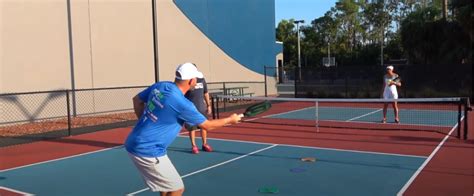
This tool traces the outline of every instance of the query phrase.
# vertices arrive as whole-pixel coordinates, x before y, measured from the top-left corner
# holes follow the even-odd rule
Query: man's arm
[[[136,95],[133,99],[133,105],[135,113],[138,119],[140,118],[143,113],[145,107],[145,103],[140,99],[138,95]]]
[[[240,116],[236,114],[232,114],[232,115],[226,118],[214,120],[207,120],[200,124],[199,127],[204,128],[202,129],[210,130],[224,126],[230,124],[234,124],[238,123],[241,119],[241,117]]]
[[[207,106],[207,113],[210,114],[211,114],[212,110],[211,105],[209,93],[204,93],[205,102]]]

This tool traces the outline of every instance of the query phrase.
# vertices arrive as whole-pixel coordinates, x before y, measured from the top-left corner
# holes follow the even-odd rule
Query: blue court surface
[[[197,155],[191,154],[189,141],[188,137],[178,137],[169,150],[168,155],[183,178],[186,188],[185,195],[193,196],[252,195],[268,195],[258,191],[261,187],[276,187],[279,192],[273,195],[300,195],[304,196],[313,195],[396,195],[425,160],[427,157],[331,149],[271,144],[224,140],[210,140],[215,149],[213,153],[202,152]],[[123,146],[82,155],[3,171],[0,174],[1,186],[27,193],[39,195],[134,195],[157,195],[147,189]],[[315,157],[317,162],[304,162],[299,159],[305,157]]]

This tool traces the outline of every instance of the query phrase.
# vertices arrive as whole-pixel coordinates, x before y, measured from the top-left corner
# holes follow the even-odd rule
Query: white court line
[[[38,165],[51,162],[67,159],[77,157],[91,154],[105,151],[113,149],[115,149],[123,147],[123,145],[122,145],[114,147],[103,149],[95,151],[92,151],[75,155],[69,156],[64,157],[50,160],[46,161],[39,162],[31,164],[21,166],[17,167],[10,168],[8,169],[0,170],[0,172],[5,172],[7,171],[19,169],[36,165]]]
[[[456,124],[451,130],[448,135],[447,134],[444,138],[438,145],[434,150],[429,156],[417,170],[407,182],[397,194],[397,196],[402,196],[408,188],[413,182],[416,178],[421,172],[424,168],[435,155],[439,150],[452,133],[458,126],[458,123],[456,123]],[[465,118],[463,117],[462,116],[461,121]]]
[[[427,127],[444,128],[451,128],[455,125],[441,125],[423,124],[415,124],[405,123],[401,123],[397,125],[408,126],[422,126]],[[361,121],[350,121],[356,123],[373,124],[382,124],[379,122]],[[343,121],[337,120],[321,120],[319,121],[336,122],[341,122]],[[391,123],[386,123],[389,124]]]
[[[249,153],[232,159],[216,164],[199,170],[192,172],[182,176],[180,177],[184,178],[200,173],[216,167],[232,162],[246,157],[252,155],[269,149],[277,146],[279,144],[274,144],[274,145],[263,148]],[[139,193],[149,190],[149,188],[145,188],[135,192],[127,194],[127,196],[132,196]]]
[[[345,121],[346,122],[352,121],[366,116],[376,113],[380,111],[382,111],[382,109],[378,109],[378,110],[373,111],[366,114],[355,117]]]
[[[13,189],[1,186],[0,185],[0,189],[2,189],[12,192],[20,194],[24,196],[34,196],[34,194],[28,193]]]
[[[254,144],[271,145],[275,145],[287,147],[305,148],[310,149],[324,150],[335,151],[344,152],[361,153],[365,154],[386,155],[391,156],[406,157],[421,158],[425,159],[429,156],[411,155],[403,154],[391,153],[387,153],[371,151],[353,150],[344,149],[332,148],[319,147],[309,146],[296,145],[288,144],[280,144],[261,142],[248,141],[240,140],[227,139],[215,138],[208,138],[208,140],[226,141],[231,142],[245,143]],[[181,137],[187,137],[185,136],[178,136]],[[199,138],[201,137],[197,137],[195,138]]]
[[[305,148],[319,149],[337,151],[347,152],[366,153],[373,154],[390,155],[394,156],[411,157],[426,158],[426,156],[409,155],[393,153],[385,153],[369,151],[349,150],[345,149],[329,148],[320,147],[304,146],[285,144],[279,144],[277,145],[283,146],[287,146]],[[78,157],[91,154],[105,151],[114,149],[121,148],[124,146],[122,145],[114,147],[103,149],[95,151],[88,152],[75,155],[49,160],[26,165],[10,168],[8,169],[0,170],[0,172],[4,172],[23,168],[46,163],[63,160],[71,158]],[[256,142],[252,141],[236,140],[228,139],[212,138],[208,138],[211,140],[229,141],[233,142],[246,143],[260,144],[269,145],[275,145],[275,143]],[[179,135],[187,134],[187,132],[183,132]],[[181,137],[188,137],[186,136],[178,136]],[[463,116],[462,119],[464,118]],[[199,138],[201,137],[196,137]]]

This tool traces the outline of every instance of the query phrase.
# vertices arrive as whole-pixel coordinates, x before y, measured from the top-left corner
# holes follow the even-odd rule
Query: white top
[[[398,95],[396,85],[390,85],[389,87],[390,82],[394,79],[398,77],[398,76],[399,75],[395,74],[391,76],[385,75],[384,76],[384,91],[383,95],[385,99],[397,99],[398,97]]]

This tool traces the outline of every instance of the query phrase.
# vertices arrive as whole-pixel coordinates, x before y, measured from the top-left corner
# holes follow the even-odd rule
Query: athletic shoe
[[[199,152],[199,150],[197,146],[192,146],[192,153],[194,154],[198,154]]]
[[[204,151],[208,152],[212,152],[213,150],[211,146],[207,144],[203,144],[202,149]]]

